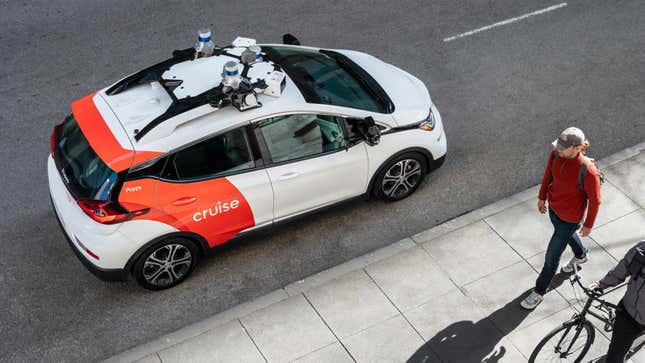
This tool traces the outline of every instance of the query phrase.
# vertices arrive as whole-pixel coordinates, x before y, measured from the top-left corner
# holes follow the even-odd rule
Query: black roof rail
[[[137,132],[134,137],[137,142],[146,134],[161,123],[175,116],[195,108],[208,104],[214,105],[218,104],[221,99],[226,98],[221,84],[194,97],[186,97],[181,99],[177,99],[172,92],[168,92],[173,97],[173,101],[167,110],[147,124],[144,128]]]
[[[219,100],[223,94],[221,85],[208,90],[197,96],[178,99],[174,93],[174,89],[182,84],[183,80],[167,80],[162,78],[162,74],[176,64],[195,59],[195,49],[191,47],[186,49],[173,51],[172,58],[168,59],[137,72],[119,81],[106,90],[106,94],[110,96],[118,94],[144,82],[158,81],[166,91],[172,100],[172,102],[168,109],[162,114],[154,119],[143,128],[135,134],[135,140],[139,141],[144,135],[164,121],[172,117],[197,107],[207,104],[213,100]],[[240,58],[225,51],[230,47],[215,48],[215,55],[225,54],[232,57]]]
[[[137,72],[119,81],[106,90],[106,94],[111,96],[122,92],[133,86],[137,85],[144,81],[152,82],[153,81],[159,81],[165,88],[168,86],[174,88],[180,84],[173,85],[171,81],[167,82],[162,82],[161,75],[167,70],[174,65],[185,61],[194,59],[195,53],[195,48],[188,48],[183,50],[177,50],[173,51],[173,57]],[[173,97],[174,97],[173,92],[167,92]],[[171,83],[168,85],[163,83]]]
[[[183,50],[177,50],[173,51],[173,57],[129,76],[110,87],[106,92],[107,95],[115,95],[126,90],[131,87],[146,82],[158,81],[171,98],[172,102],[166,111],[151,121],[141,130],[135,130],[135,135],[134,137],[137,142],[158,125],[175,116],[195,108],[208,104],[214,107],[222,107],[231,103],[225,99],[228,97],[224,92],[221,84],[210,89],[194,97],[188,96],[181,99],[177,98],[173,91],[177,87],[182,84],[183,80],[169,79],[163,79],[162,74],[174,65],[186,61],[195,59],[195,48],[188,48]],[[240,60],[240,56],[228,52],[232,45],[214,49],[214,56],[226,55],[235,59]],[[242,74],[245,77],[251,65],[242,64],[244,68]]]

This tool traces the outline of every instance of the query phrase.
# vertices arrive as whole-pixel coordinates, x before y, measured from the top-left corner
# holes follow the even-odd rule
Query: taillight
[[[78,200],[78,204],[83,211],[91,218],[96,221],[103,224],[111,224],[123,222],[132,219],[133,217],[147,213],[150,209],[143,209],[135,211],[128,211],[117,202],[82,199]]]
[[[61,127],[61,125],[56,125],[53,130],[52,133],[50,141],[51,150],[51,154],[54,155],[56,142],[58,137],[59,131]]]

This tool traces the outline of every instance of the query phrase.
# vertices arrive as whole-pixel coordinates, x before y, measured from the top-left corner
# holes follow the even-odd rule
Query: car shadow
[[[507,347],[499,344],[505,336],[517,328],[529,315],[532,311],[524,309],[520,306],[520,302],[529,295],[532,289],[529,289],[489,315],[475,322],[466,320],[453,323],[439,332],[418,349],[406,362],[411,363],[427,363],[434,362],[437,358],[443,362],[453,362],[457,363],[480,362],[490,363],[499,362],[507,353]],[[554,278],[551,284],[549,293],[553,294],[558,292],[552,290],[560,286],[563,282],[568,280],[569,274],[559,273]]]

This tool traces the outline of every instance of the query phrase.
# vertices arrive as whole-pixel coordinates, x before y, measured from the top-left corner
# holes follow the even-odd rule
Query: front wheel
[[[581,362],[588,351],[595,338],[595,331],[593,325],[586,319],[581,321],[577,320],[565,323],[552,331],[543,338],[536,347],[530,357],[529,363],[550,362]]]
[[[397,157],[386,165],[380,172],[374,184],[374,192],[377,197],[383,200],[390,201],[400,200],[410,195],[416,190],[423,180],[427,172],[427,164],[424,156],[418,153],[413,152],[406,153]]]
[[[196,245],[191,241],[187,239],[179,237],[173,237],[162,241],[150,247],[142,254],[134,265],[132,272],[139,285],[150,290],[160,290],[172,287],[178,284],[188,277],[196,265],[198,257],[198,251]]]

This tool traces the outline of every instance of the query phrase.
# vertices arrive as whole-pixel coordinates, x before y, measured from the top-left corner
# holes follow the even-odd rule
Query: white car
[[[171,287],[187,278],[199,259],[216,246],[254,230],[360,195],[371,195],[387,201],[401,200],[414,192],[428,172],[439,167],[445,159],[446,143],[441,117],[422,81],[407,73],[370,55],[350,50],[330,50],[301,46],[295,38],[285,35],[285,44],[256,45],[253,39],[237,38],[232,45],[203,51],[199,47],[174,52],[172,58],[131,75],[106,88],[71,103],[72,114],[54,128],[48,162],[49,185],[54,210],[73,250],[91,272],[105,280],[124,280],[130,273],[142,287],[155,290]]]

